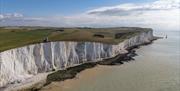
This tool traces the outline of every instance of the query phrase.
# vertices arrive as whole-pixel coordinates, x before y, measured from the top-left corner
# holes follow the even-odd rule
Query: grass
[[[49,30],[43,31],[39,30],[35,31],[21,30],[20,29],[16,30],[7,30],[1,29],[0,32],[0,51],[2,51],[18,47],[24,46],[30,44],[41,42],[45,36],[47,36],[50,32]]]
[[[83,41],[98,42],[114,44],[116,44],[123,41],[125,39],[129,38],[138,34],[143,31],[147,31],[147,29],[141,28],[101,28],[55,28],[49,27],[51,28],[35,27],[15,27],[11,28],[7,27],[0,27],[0,52],[11,49],[15,48],[20,47],[31,44],[40,43],[47,37],[48,37],[49,41]],[[117,39],[114,37],[116,33],[124,33],[124,35]],[[100,34],[104,36],[104,38],[94,37],[93,35],[95,34]],[[59,30],[65,30],[63,31],[57,31]]]

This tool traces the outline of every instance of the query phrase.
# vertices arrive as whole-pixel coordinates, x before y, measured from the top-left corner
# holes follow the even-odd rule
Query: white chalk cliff
[[[113,57],[119,54],[127,52],[126,48],[144,43],[149,42],[153,39],[153,35],[152,31],[147,31],[149,32],[144,32],[140,34],[129,39],[127,39],[120,43],[116,45],[107,44],[91,42],[64,42],[66,41],[55,42],[43,43],[31,45],[19,48],[8,50],[0,53],[0,87],[6,86],[6,85],[11,83],[20,82],[26,79],[38,74],[38,73],[42,73],[54,70],[55,69],[64,69],[71,66],[83,63],[88,62],[98,61],[103,59]]]

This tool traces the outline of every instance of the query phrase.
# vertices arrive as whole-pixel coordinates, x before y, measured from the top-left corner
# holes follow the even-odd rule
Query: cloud
[[[23,17],[23,15],[19,13],[11,13],[13,14],[10,13],[8,14],[0,14],[0,20],[6,19],[19,18]]]
[[[115,6],[107,7],[103,7],[96,9],[88,11],[87,14],[98,15],[108,15],[113,16],[111,15],[119,16],[134,15],[142,14],[150,11],[159,11],[163,10],[166,11],[176,9],[180,9],[180,1],[178,0],[158,0],[160,1],[156,1],[151,3],[133,4],[134,3],[123,4]]]
[[[42,24],[42,26],[46,24],[45,21],[46,21],[45,18],[39,17],[29,17],[22,15],[24,14],[16,13],[9,13],[7,14],[0,14],[0,26],[33,26],[37,25],[41,26]]]
[[[86,11],[86,12],[80,14],[68,16],[59,16],[39,17],[27,17],[21,14],[14,14],[4,15],[0,14],[0,25],[16,25],[23,26],[21,25],[30,26],[45,26],[66,27],[119,27],[123,26],[132,27],[150,27],[156,30],[176,30],[180,31],[180,1],[178,0],[156,0],[158,1],[143,3],[127,3],[114,6],[106,7],[102,7],[95,9]]]

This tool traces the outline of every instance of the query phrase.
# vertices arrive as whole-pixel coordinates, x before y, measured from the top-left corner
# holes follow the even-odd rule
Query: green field
[[[14,48],[20,47],[31,44],[40,43],[46,38],[48,38],[48,42],[53,41],[84,41],[108,43],[112,44],[116,44],[126,39],[136,35],[137,34],[141,33],[140,32],[149,30],[150,29],[142,28],[128,28],[124,27],[118,28],[63,28],[45,27],[0,27],[0,52]],[[115,38],[115,34],[119,33],[124,34],[119,37],[121,38]]]

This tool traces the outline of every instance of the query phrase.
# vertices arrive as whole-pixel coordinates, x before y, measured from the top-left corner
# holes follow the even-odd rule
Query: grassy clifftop
[[[83,41],[98,42],[114,44],[118,43],[124,40],[125,39],[129,38],[138,34],[141,32],[143,32],[151,30],[152,29],[142,28],[129,28],[125,27],[115,28],[59,28],[45,27],[47,28],[39,27],[0,27],[0,52],[14,48],[21,47],[26,45],[44,42],[44,38],[48,38],[48,41],[46,42],[55,41]]]

